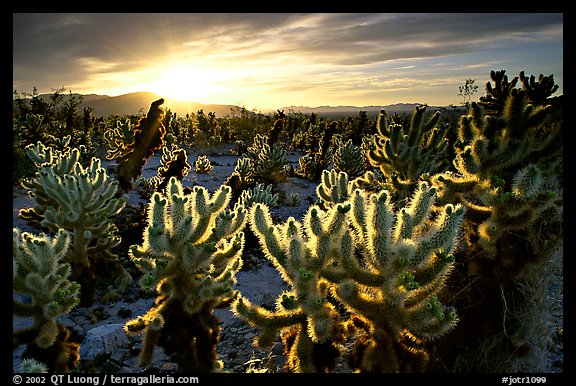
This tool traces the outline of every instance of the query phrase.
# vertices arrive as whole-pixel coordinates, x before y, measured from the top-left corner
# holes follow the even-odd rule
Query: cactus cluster
[[[323,171],[329,167],[333,160],[333,154],[332,139],[338,128],[338,121],[332,121],[321,134],[319,139],[318,148],[312,148],[307,151],[306,154],[299,159],[299,168],[295,173],[311,181],[315,181],[319,179]]]
[[[250,227],[257,236],[267,258],[271,260],[284,279],[294,289],[279,295],[274,311],[267,310],[240,296],[233,304],[234,313],[262,331],[256,343],[261,346],[270,345],[277,334],[282,336],[288,356],[287,369],[294,372],[322,372],[330,370],[340,352],[338,345],[345,337],[344,331],[352,330],[342,318],[330,298],[337,299],[365,325],[362,337],[354,351],[354,366],[361,371],[370,372],[403,370],[401,359],[416,351],[413,367],[422,368],[427,357],[425,351],[400,342],[408,335],[414,341],[433,339],[447,332],[455,325],[457,318],[454,310],[444,306],[437,300],[452,266],[461,222],[465,211],[461,205],[434,207],[437,190],[423,181],[407,206],[395,213],[388,191],[372,194],[356,188],[350,196],[324,210],[315,205],[310,207],[302,222],[289,218],[284,224],[274,225],[267,205],[257,204],[250,211]],[[347,181],[344,171],[340,173],[340,181]]]
[[[127,202],[124,197],[116,198],[118,182],[109,180],[105,170],[101,167],[99,158],[92,158],[90,164],[84,168],[78,160],[82,151],[74,148],[65,153],[54,152],[49,148],[39,143],[35,146],[30,145],[27,150],[30,157],[39,167],[34,177],[23,182],[23,186],[29,189],[31,194],[35,199],[36,205],[32,208],[22,209],[19,214],[21,218],[36,220],[44,228],[55,233],[62,229],[69,230],[73,240],[65,261],[72,263],[72,278],[82,285],[82,304],[87,305],[93,302],[96,274],[96,267],[99,263],[112,265],[116,271],[115,279],[111,291],[124,291],[131,281],[131,276],[122,266],[112,250],[120,242],[115,225],[112,221],[112,217],[120,212]]]
[[[377,121],[377,134],[367,137],[363,141],[363,149],[371,165],[379,168],[386,180],[391,185],[391,189],[401,198],[407,197],[422,176],[442,172],[448,169],[449,163],[443,157],[448,145],[448,141],[445,137],[447,130],[447,126],[439,125],[440,112],[436,111],[425,120],[426,107],[417,106],[412,116],[409,127],[405,127],[398,123],[389,124],[386,112],[382,110]]]

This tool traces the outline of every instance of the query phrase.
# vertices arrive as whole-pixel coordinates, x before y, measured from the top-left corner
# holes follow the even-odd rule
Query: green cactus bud
[[[158,314],[154,316],[156,317],[151,318],[151,319],[148,324],[148,328],[155,331],[159,331],[163,328],[164,324],[164,318],[159,314]]]
[[[140,285],[143,290],[147,291],[151,291],[155,289],[155,284],[157,279],[154,275],[150,274],[146,274],[141,277],[140,281]]]

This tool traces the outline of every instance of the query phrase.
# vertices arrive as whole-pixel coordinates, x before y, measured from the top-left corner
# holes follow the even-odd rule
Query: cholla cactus
[[[48,373],[49,371],[48,367],[43,363],[31,358],[26,358],[22,360],[20,368],[20,372],[23,373]]]
[[[133,128],[134,136],[134,140],[118,155],[116,159],[118,163],[117,176],[121,189],[125,192],[133,189],[133,181],[137,179],[141,176],[143,166],[153,154],[165,144],[164,138],[166,131],[162,122],[164,115],[164,111],[160,106],[164,103],[164,99],[160,99],[152,103],[146,117],[141,118],[137,125]]]
[[[323,170],[327,169],[332,162],[333,156],[333,152],[331,144],[333,136],[335,135],[338,127],[338,122],[333,120],[323,132],[318,145],[318,149],[309,149],[305,155],[299,159],[299,168],[296,173],[301,176],[311,181],[317,180],[321,177]]]
[[[56,321],[58,317],[67,313],[79,303],[79,295],[80,287],[75,281],[70,281],[71,265],[65,261],[70,245],[71,237],[67,231],[61,230],[53,237],[44,234],[36,235],[26,232],[21,233],[18,228],[13,228],[13,292],[31,296],[30,304],[13,299],[13,314],[23,317],[33,317],[33,323],[31,327],[13,332],[13,349],[23,344],[27,344],[27,352],[48,365],[53,372],[68,372],[76,363],[79,358],[79,344],[67,341],[71,334],[66,327]]]
[[[247,146],[244,141],[239,139],[235,141],[235,147],[232,149],[230,149],[231,154],[238,156],[242,156],[244,152],[248,151],[247,150]]]
[[[239,158],[238,160],[233,174],[237,175],[240,185],[244,187],[250,186],[255,183],[254,169],[252,161],[248,158]]]
[[[395,372],[413,367],[420,369],[426,364],[428,355],[422,348],[397,344],[408,336],[412,342],[437,338],[453,328],[457,319],[455,310],[444,306],[437,300],[455,260],[453,255],[465,210],[461,205],[447,205],[434,212],[436,189],[421,181],[408,205],[395,213],[387,190],[371,195],[357,188],[351,198],[350,221],[353,231],[347,229],[343,236],[347,248],[342,248],[340,264],[341,272],[332,273],[337,279],[336,296],[367,325],[366,336],[361,339],[355,349],[353,362],[362,372]],[[354,245],[361,248],[361,264],[354,255]],[[412,354],[412,358],[408,361],[401,359]]]
[[[49,145],[57,151],[63,153],[69,150],[70,148],[71,135],[64,136],[60,138],[50,134],[48,134],[47,137],[48,142],[52,145]]]
[[[182,184],[173,176],[169,182],[164,195],[158,192],[154,193],[148,211],[148,224],[144,231],[144,242],[140,245],[133,245],[129,251],[129,256],[143,273],[140,283],[144,290],[157,290],[159,295],[154,305],[147,314],[126,323],[125,331],[130,334],[145,331],[145,338],[140,360],[142,366],[150,365],[155,345],[163,347],[167,355],[175,354],[180,372],[211,372],[216,370],[217,364],[216,346],[220,329],[218,320],[213,314],[213,309],[234,298],[235,273],[242,267],[241,255],[244,244],[244,235],[242,229],[246,220],[246,210],[237,204],[232,210],[227,208],[231,197],[231,188],[222,185],[211,197],[204,187],[196,186],[188,196],[184,194]]]
[[[304,226],[292,217],[283,225],[274,225],[267,205],[257,204],[250,209],[250,227],[257,236],[266,256],[275,266],[285,281],[292,286],[294,290],[281,293],[276,302],[276,311],[270,311],[252,303],[244,297],[238,298],[232,305],[233,312],[239,317],[245,319],[252,325],[263,330],[255,342],[260,347],[270,346],[277,335],[281,334],[288,357],[287,369],[292,372],[324,372],[332,369],[340,350],[336,345],[342,337],[338,313],[333,305],[327,301],[329,283],[319,275],[322,269],[328,266],[341,247],[341,238],[345,225],[345,215],[350,206],[336,205],[326,214],[314,205],[309,209],[304,219]]]
[[[463,145],[453,162],[456,172],[446,172],[433,178],[437,182],[439,191],[438,201],[444,203],[460,203],[467,208],[463,240],[466,244],[461,251],[462,271],[466,272],[483,284],[477,297],[470,299],[470,294],[463,294],[466,284],[456,282],[450,284],[455,300],[475,304],[459,328],[462,332],[458,344],[474,358],[470,367],[477,371],[507,371],[510,365],[530,372],[547,360],[544,356],[548,351],[543,342],[529,338],[548,334],[546,317],[524,317],[528,315],[544,315],[540,310],[541,304],[547,304],[548,285],[542,288],[542,277],[548,276],[545,264],[558,259],[555,254],[562,245],[562,222],[563,204],[562,187],[563,143],[562,138],[563,120],[561,112],[554,112],[553,106],[538,106],[529,104],[526,91],[519,89],[507,90],[510,86],[501,75],[496,78],[498,88],[487,88],[488,94],[483,103],[472,103],[468,115],[461,117],[458,134]],[[480,325],[483,331],[491,331],[488,336],[472,337],[469,333],[478,331]],[[444,358],[449,358],[455,349],[441,348]],[[480,364],[476,360],[478,351],[487,359]],[[489,307],[496,311],[488,316],[480,311]],[[512,351],[522,355],[510,355]]]
[[[122,121],[116,120],[116,126],[105,131],[103,137],[108,146],[106,157],[106,159],[111,160],[124,155],[130,150],[130,147],[134,140],[134,128],[129,118]]]
[[[340,139],[336,145],[336,149],[333,156],[334,170],[346,172],[350,178],[355,178],[364,175],[365,171],[363,160],[362,151],[360,147],[353,144],[351,139],[350,139],[343,143]]]
[[[557,192],[560,187],[555,170],[561,161],[562,145],[562,125],[553,125],[547,133],[543,129],[551,107],[537,107],[527,104],[526,92],[516,89],[511,91],[506,101],[503,115],[498,117],[484,115],[482,106],[472,102],[471,115],[462,117],[459,129],[460,140],[467,145],[457,154],[454,165],[458,173],[447,172],[435,177],[440,187],[440,199],[444,202],[460,202],[485,218],[478,226],[479,244],[489,258],[496,259],[499,241],[510,236],[510,232],[527,232],[525,239],[533,251],[542,251],[537,233],[542,232],[536,226],[544,215],[553,220],[551,213],[562,204]]]
[[[271,208],[275,207],[278,201],[279,195],[278,193],[272,193],[273,184],[268,184],[266,187],[264,183],[260,183],[262,184],[258,184],[253,188],[244,190],[240,196],[238,203],[245,208],[251,208],[254,204],[258,203],[262,203],[266,205]]]
[[[41,141],[35,144],[31,144],[26,147],[26,153],[38,170],[45,164],[53,165],[55,173],[60,176],[72,174],[74,168],[81,158],[81,153],[86,150],[83,146],[63,152],[53,149],[52,147],[46,146]],[[44,213],[47,207],[54,205],[54,200],[49,197],[45,190],[45,188],[39,180],[37,176],[31,178],[23,179],[20,184],[28,190],[28,194],[35,199],[35,203],[34,207],[21,209],[17,215],[27,222],[38,226],[44,218]]]
[[[385,111],[383,109],[378,117],[377,126],[378,134],[368,137],[363,143],[363,149],[371,165],[379,168],[388,181],[392,184],[394,192],[401,198],[407,197],[414,188],[423,174],[430,174],[442,172],[448,169],[449,163],[441,158],[449,142],[444,138],[447,130],[447,126],[437,127],[440,117],[439,110],[432,114],[428,120],[424,122],[425,107],[416,107],[409,127],[405,129],[401,124],[388,124]]]
[[[253,145],[247,149],[246,156],[251,162],[253,167],[253,176],[256,181],[275,183],[285,180],[287,175],[287,167],[289,163],[286,157],[286,151],[283,147],[276,143],[269,143],[269,136],[257,134],[254,139]]]
[[[321,183],[317,186],[316,191],[318,197],[324,207],[329,207],[335,204],[344,202],[349,199],[353,190],[352,182],[348,182],[348,174],[342,171],[338,172],[335,170],[323,170],[321,178]]]
[[[195,169],[196,173],[200,173],[202,174],[209,173],[213,168],[210,161],[207,157],[206,155],[199,155],[196,161],[195,162]]]
[[[407,207],[395,213],[387,191],[371,194],[359,189],[354,190],[350,198],[323,211],[317,206],[311,206],[302,223],[290,218],[282,225],[273,225],[268,207],[259,203],[251,208],[250,225],[266,254],[293,290],[279,295],[274,313],[253,304],[243,297],[233,302],[233,311],[252,325],[264,330],[256,343],[263,346],[271,343],[278,332],[284,335],[285,351],[289,353],[288,367],[291,371],[308,372],[327,371],[340,351],[336,345],[342,340],[344,328],[339,316],[327,298],[331,295],[336,296],[365,328],[353,354],[354,366],[363,372],[394,372],[424,365],[428,354],[422,349],[402,340],[421,342],[439,337],[454,327],[457,319],[455,311],[439,303],[439,294],[454,262],[453,256],[464,211],[464,207],[448,205],[435,210],[436,189],[422,181]]]
[[[191,166],[187,161],[187,154],[185,149],[179,148],[175,145],[169,149],[166,146],[162,148],[162,155],[157,173],[160,182],[157,187],[160,191],[164,191],[170,178],[175,176],[180,182],[186,176],[191,168]],[[195,167],[198,171],[198,166]],[[208,160],[208,165],[210,166]]]
[[[116,264],[117,271],[115,285],[121,292],[131,283],[131,276],[120,264],[111,249],[120,243],[120,238],[115,234],[117,230],[110,218],[121,211],[126,201],[125,197],[115,198],[118,183],[109,181],[105,170],[100,165],[100,160],[93,157],[89,166],[84,167],[77,161],[80,151],[73,148],[69,153],[61,155],[53,163],[49,162],[50,151],[43,153],[48,160],[41,165],[34,178],[24,184],[32,189],[31,193],[37,198],[37,208],[20,211],[24,218],[32,213],[39,215],[43,210],[41,225],[52,232],[58,232],[61,228],[72,232],[73,245],[67,253],[66,261],[72,263],[72,278],[82,284],[82,305],[92,304],[95,285],[95,266],[99,258],[103,258],[105,263]]]

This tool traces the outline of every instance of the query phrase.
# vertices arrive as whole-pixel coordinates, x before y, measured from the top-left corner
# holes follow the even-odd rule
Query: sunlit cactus
[[[67,372],[76,367],[79,356],[79,345],[69,341],[70,333],[67,328],[58,322],[57,318],[67,313],[79,304],[80,287],[78,283],[70,280],[72,269],[70,263],[65,262],[68,251],[71,246],[71,237],[67,231],[61,230],[53,237],[44,234],[36,235],[13,228],[13,293],[30,296],[30,303],[13,298],[13,314],[22,317],[32,317],[33,323],[31,327],[13,331],[13,350],[24,344],[28,348],[22,356],[44,362],[53,372]]]
[[[409,127],[405,127],[401,124],[388,122],[386,113],[383,109],[378,117],[377,126],[378,133],[363,140],[363,150],[371,165],[379,168],[387,181],[393,188],[392,192],[400,198],[406,198],[416,186],[422,176],[442,172],[448,169],[449,163],[444,158],[448,143],[446,138],[447,126],[439,125],[440,112],[436,111],[425,120],[426,107],[417,106],[413,114]]]
[[[269,347],[277,336],[281,336],[284,343],[284,352],[288,355],[286,367],[289,372],[326,372],[332,369],[339,354],[337,343],[343,338],[338,313],[333,305],[327,300],[329,283],[321,277],[321,270],[331,263],[341,247],[341,236],[345,226],[345,214],[349,207],[337,205],[327,214],[314,206],[309,209],[302,224],[291,217],[283,224],[274,226],[268,206],[258,203],[250,209],[250,227],[259,240],[266,257],[271,261],[292,289],[279,295],[276,302],[276,309],[272,311],[251,303],[249,299],[240,296],[232,305],[232,309],[235,314],[257,328],[262,330],[255,342],[259,347]]]
[[[134,128],[129,118],[116,121],[116,126],[108,129],[104,132],[103,137],[108,147],[106,159],[111,160],[123,155],[127,153],[130,149],[130,147],[134,140]]]
[[[142,172],[142,168],[151,156],[165,144],[164,138],[166,131],[162,122],[164,115],[164,111],[160,106],[164,103],[164,99],[160,99],[151,103],[151,106],[146,116],[140,119],[137,125],[133,127],[134,137],[133,141],[125,146],[127,148],[113,153],[118,154],[116,160],[118,164],[117,171],[117,176],[121,189],[125,192],[132,190],[134,181],[140,177]],[[121,149],[120,144],[117,149]]]
[[[551,213],[562,204],[557,192],[560,186],[554,171],[562,157],[562,124],[552,124],[545,130],[551,107],[529,105],[524,91],[515,89],[508,96],[501,116],[487,116],[480,105],[473,102],[469,114],[460,119],[459,135],[465,146],[457,155],[454,163],[457,173],[447,172],[434,177],[440,186],[439,195],[441,202],[460,202],[484,218],[478,226],[479,243],[488,257],[495,259],[498,253],[498,242],[512,231],[528,232],[526,240],[533,250],[540,250],[535,232],[540,232],[535,226],[545,213]]]
[[[279,194],[272,192],[273,185],[271,184],[265,185],[264,183],[260,183],[253,188],[244,190],[240,196],[239,200],[239,204],[248,209],[253,205],[257,203],[262,203],[268,206],[268,207],[273,208],[277,205]]]
[[[364,322],[366,335],[360,339],[353,354],[355,366],[362,372],[393,372],[424,369],[429,356],[424,349],[407,343],[399,345],[399,341],[406,336],[413,337],[412,341],[417,342],[436,339],[452,329],[457,321],[456,311],[439,303],[439,295],[454,263],[453,253],[458,245],[458,236],[465,211],[463,207],[448,205],[435,210],[436,189],[422,181],[407,206],[395,213],[389,194],[386,189],[376,194],[369,194],[359,189],[354,191],[351,198],[350,220],[353,231],[349,229],[344,235],[352,245],[361,246],[361,257],[360,263],[354,255],[354,249],[349,247],[342,251],[339,269],[330,274],[337,283],[336,296]]]
[[[350,139],[345,142],[340,141],[335,145],[336,149],[333,156],[334,170],[346,172],[351,179],[364,175],[365,171],[366,171],[364,166],[361,147],[354,145]]]
[[[482,364],[471,363],[472,369],[499,371],[513,365],[531,372],[536,362],[541,363],[546,352],[545,343],[529,338],[539,332],[546,334],[546,318],[525,318],[526,314],[540,314],[540,302],[547,302],[542,279],[548,275],[546,265],[556,260],[562,246],[563,224],[563,126],[562,107],[547,103],[531,105],[528,90],[514,87],[518,78],[508,83],[504,73],[491,73],[496,86],[487,88],[488,95],[478,103],[472,102],[468,114],[460,118],[458,135],[462,146],[457,148],[452,171],[433,176],[432,180],[438,187],[438,203],[462,204],[468,209],[463,226],[462,247],[458,254],[462,272],[466,272],[478,285],[476,297],[466,293],[467,283],[450,282],[451,293],[456,302],[469,303],[473,301],[477,306],[467,309],[456,340],[474,360],[480,351],[486,358]],[[446,362],[462,354],[462,350],[454,348],[455,342],[448,340],[436,348]],[[543,78],[542,96],[555,89]],[[522,77],[525,87],[540,88],[530,78]],[[478,309],[491,308],[492,312],[484,313]],[[491,331],[486,337],[481,331]]]
[[[241,256],[244,244],[243,228],[246,221],[246,210],[237,204],[232,210],[228,208],[231,196],[231,188],[223,185],[211,195],[203,186],[195,186],[190,194],[184,194],[182,183],[172,176],[164,194],[157,192],[153,194],[148,211],[148,221],[142,244],[130,246],[129,255],[143,275],[140,280],[141,287],[148,291],[157,290],[158,296],[154,305],[146,315],[138,317],[125,324],[125,331],[130,334],[145,332],[144,344],[139,362],[143,366],[150,366],[155,346],[161,346],[168,355],[174,354],[180,372],[215,372],[218,366],[216,347],[219,337],[219,322],[213,313],[215,308],[233,299],[237,292],[233,288],[236,282],[235,274],[242,266]]]
[[[117,235],[117,229],[110,218],[122,210],[126,201],[124,197],[116,198],[118,184],[114,181],[110,181],[98,158],[93,158],[88,166],[84,167],[78,161],[80,154],[79,149],[72,149],[67,153],[52,157],[51,152],[38,143],[38,147],[29,149],[34,161],[45,160],[40,165],[35,177],[22,184],[29,188],[36,201],[36,207],[20,210],[20,216],[26,219],[33,216],[39,220],[41,226],[55,233],[62,229],[68,230],[72,236],[73,242],[65,261],[72,263],[72,278],[82,284],[82,305],[92,304],[96,282],[96,264],[101,263],[114,265],[116,272],[112,290],[123,292],[131,282],[131,277],[118,260],[112,249],[120,243],[120,239]]]
[[[205,173],[209,173],[213,168],[213,167],[210,161],[207,157],[206,155],[199,155],[196,161],[195,162],[195,169],[196,173],[205,174]]]
[[[261,347],[269,346],[278,334],[282,336],[288,356],[287,369],[294,372],[329,372],[340,352],[337,345],[344,337],[344,331],[349,330],[329,298],[336,297],[354,316],[349,323],[360,321],[363,326],[360,339],[352,354],[355,369],[364,372],[394,372],[425,368],[428,357],[426,351],[410,341],[420,344],[438,338],[453,328],[457,320],[455,310],[440,303],[439,299],[445,280],[452,268],[461,224],[465,211],[462,205],[435,207],[436,189],[422,182],[407,205],[396,213],[387,191],[371,194],[359,189],[354,190],[349,198],[324,210],[317,206],[311,206],[301,223],[290,217],[284,224],[273,224],[268,206],[258,203],[250,211],[250,227],[257,236],[267,258],[272,261],[282,277],[294,289],[279,295],[274,312],[253,304],[243,296],[232,303],[235,314],[262,331],[256,342]]]
[[[344,202],[349,199],[353,190],[352,183],[348,181],[348,174],[343,171],[338,172],[334,170],[323,170],[321,178],[321,182],[316,189],[316,193],[320,201],[324,207],[330,207],[336,204]]]

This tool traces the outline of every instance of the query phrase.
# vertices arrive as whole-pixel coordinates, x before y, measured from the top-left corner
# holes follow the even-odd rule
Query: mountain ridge
[[[63,94],[65,100],[74,97],[83,99],[78,105],[79,111],[87,107],[92,108],[92,115],[106,117],[114,115],[131,115],[146,114],[151,103],[163,97],[151,92],[133,92],[114,96],[95,94],[81,94],[77,93]],[[337,119],[350,115],[355,115],[364,110],[370,118],[377,115],[383,109],[390,113],[411,113],[416,107],[426,105],[421,103],[407,103],[402,102],[394,104],[382,105],[354,106],[348,105],[333,106],[325,105],[315,107],[294,105],[281,107],[275,110],[269,109],[260,111],[256,109],[252,110],[266,114],[280,111],[307,114],[315,114],[320,117]],[[197,113],[200,109],[206,113],[212,112],[218,117],[231,116],[233,109],[243,108],[242,106],[223,104],[206,104],[198,102],[186,102],[165,98],[165,103],[161,106],[177,114],[184,116],[191,113]],[[39,98],[48,99],[54,94],[40,94]],[[432,110],[442,109],[448,106],[428,106]]]

